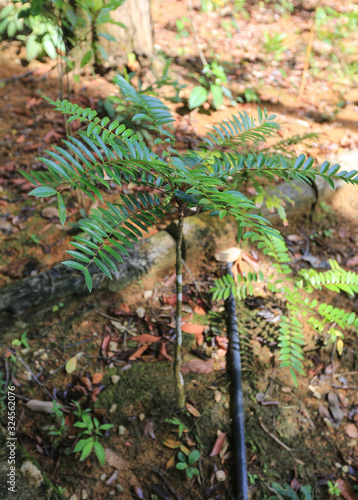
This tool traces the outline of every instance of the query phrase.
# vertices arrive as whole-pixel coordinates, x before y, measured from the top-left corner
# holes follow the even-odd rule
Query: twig
[[[176,499],[177,500],[182,500],[180,496],[176,494],[176,493],[172,488],[166,479],[161,471],[155,468],[148,463],[145,464],[152,469],[162,480],[171,493]]]
[[[0,83],[7,83],[25,78],[29,76],[34,72],[32,71],[27,71],[21,74],[6,78],[0,79]]]
[[[109,319],[116,321],[118,321],[118,318],[111,316],[101,312],[100,311],[96,309],[95,312],[100,315]],[[135,313],[132,313],[129,315],[134,316],[135,316]],[[126,313],[127,317],[129,314],[130,313]]]
[[[330,386],[336,389],[351,390],[358,390],[358,386],[353,386],[345,385],[339,386],[341,385],[332,385]]]
[[[292,393],[291,393],[294,398],[298,401],[301,407],[304,412],[306,417],[310,424],[313,429],[316,430],[316,427],[312,419],[306,406],[305,405],[299,398],[296,394]],[[281,381],[279,379],[270,377],[273,379],[271,380],[273,380],[282,387],[283,387],[283,385]]]
[[[62,346],[62,349],[69,349],[69,348],[77,346],[88,342],[93,341],[93,338],[88,338],[90,339],[86,339],[72,344],[65,345],[67,346]]]
[[[298,99],[301,99],[304,89],[308,70],[314,37],[316,26],[316,14],[319,7],[321,3],[321,0],[318,0],[316,6],[310,31],[309,36],[305,59],[303,72],[302,74],[301,81],[298,94]]]
[[[28,371],[31,375],[34,380],[42,387],[51,399],[52,400],[57,398],[54,395],[50,393],[46,387],[37,377],[33,372],[31,369],[19,355],[12,349],[2,344],[0,344],[0,346],[12,353],[21,363]]]
[[[193,16],[193,12],[192,1],[188,0],[188,6],[189,16],[192,27],[193,32],[196,46],[203,66],[207,66],[208,64],[204,54],[202,50],[199,45],[199,42],[197,30],[194,21]]]
[[[115,358],[101,356],[83,355],[81,356],[84,358],[99,359],[112,361],[117,363],[126,364],[127,364],[127,362],[122,360],[119,360]]]
[[[275,493],[275,494],[279,499],[280,500],[284,500],[284,499],[281,495],[280,493],[279,493],[271,487],[268,483],[264,482],[265,485],[268,489],[269,490],[274,493]]]
[[[264,431],[267,434],[281,446],[286,450],[292,453],[293,450],[290,448],[285,444],[278,438],[266,428],[262,421],[262,419],[260,416],[258,419],[261,427]]]

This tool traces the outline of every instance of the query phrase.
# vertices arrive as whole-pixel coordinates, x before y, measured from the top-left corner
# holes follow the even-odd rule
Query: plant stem
[[[177,298],[176,309],[176,337],[174,357],[174,375],[176,387],[176,400],[177,406],[180,410],[185,408],[185,403],[184,380],[181,371],[181,353],[182,337],[181,322],[182,300],[182,276],[181,272],[182,268],[182,242],[184,219],[184,212],[182,202],[178,200],[178,232],[176,242],[176,294]]]

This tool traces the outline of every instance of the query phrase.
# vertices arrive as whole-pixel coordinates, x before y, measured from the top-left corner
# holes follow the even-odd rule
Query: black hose
[[[245,442],[244,412],[242,386],[241,369],[241,360],[236,308],[236,303],[232,292],[225,301],[225,306],[227,317],[227,321],[229,341],[230,371],[231,369],[231,404],[233,415],[234,447],[235,480],[236,490],[236,500],[249,500],[247,476],[247,466]],[[228,272],[232,277],[231,269],[233,264],[227,264]]]

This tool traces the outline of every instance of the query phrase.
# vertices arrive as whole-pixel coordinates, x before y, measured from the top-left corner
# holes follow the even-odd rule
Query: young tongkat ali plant
[[[113,424],[103,424],[101,425],[96,417],[91,418],[90,409],[82,410],[79,403],[75,403],[77,408],[74,413],[74,414],[78,419],[78,421],[72,425],[80,429],[79,438],[80,438],[75,447],[73,453],[82,452],[78,461],[82,461],[90,455],[94,449],[94,451],[100,463],[104,466],[105,460],[105,451],[102,445],[98,440],[103,436],[104,432],[112,428]]]
[[[257,139],[264,139],[277,131],[278,126],[265,111],[258,110],[258,120],[251,118],[244,112],[216,126],[204,141],[203,147],[180,154],[175,148],[175,137],[168,129],[174,119],[169,110],[157,97],[140,94],[122,77],[116,75],[115,80],[126,99],[131,101],[143,111],[133,117],[133,121],[144,119],[151,123],[150,130],[157,135],[154,143],[161,146],[163,152],[158,154],[141,142],[133,131],[106,117],[100,120],[94,110],[81,108],[67,101],[50,102],[70,120],[78,119],[83,123],[88,123],[87,129],[64,141],[65,147],[54,147],[42,161],[48,167],[46,172],[22,173],[35,187],[30,194],[39,197],[57,197],[60,220],[63,225],[66,219],[66,208],[62,194],[69,189],[82,191],[96,204],[101,215],[91,214],[88,220],[80,224],[85,236],[75,236],[72,244],[75,249],[67,251],[74,260],[66,260],[64,264],[83,272],[88,288],[92,290],[91,274],[96,266],[110,279],[118,272],[114,261],[121,263],[141,236],[168,212],[176,211],[178,219],[178,235],[176,241],[176,336],[174,358],[174,369],[178,408],[182,409],[185,405],[184,381],[181,372],[182,241],[184,210],[192,207],[222,219],[227,216],[236,219],[239,242],[246,227],[250,231],[244,236],[259,241],[261,245],[270,248],[274,241],[282,241],[278,232],[270,227],[270,223],[256,211],[255,203],[238,190],[229,190],[228,183],[230,178],[237,177],[238,183],[258,179],[274,180],[278,178],[308,180],[320,175],[334,187],[333,179],[338,178],[354,184],[358,183],[357,171],[338,173],[339,167],[325,162],[319,170],[314,168],[314,160],[302,155],[294,162],[278,154],[241,154],[240,148]],[[154,194],[139,191],[136,195],[122,194],[116,203],[107,202],[104,197],[113,184],[119,186],[130,182],[138,186],[152,187]]]

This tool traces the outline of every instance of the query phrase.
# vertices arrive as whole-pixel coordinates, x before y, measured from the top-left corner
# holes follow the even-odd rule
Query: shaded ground
[[[223,370],[226,350],[222,305],[212,305],[208,291],[218,271],[211,252],[205,251],[200,262],[187,262],[191,272],[184,271],[186,322],[205,326],[185,335],[185,361],[215,359],[208,373],[190,373],[185,376],[190,410],[178,416],[175,412],[170,359],[174,327],[174,281],[171,275],[138,282],[121,294],[100,293],[95,303],[90,297],[82,307],[62,315],[60,304],[54,304],[54,320],[42,333],[42,339],[32,340],[32,332],[28,331],[29,345],[9,346],[24,360],[51,393],[55,388],[60,401],[67,407],[72,399],[79,399],[83,408],[90,407],[101,423],[111,422],[114,426],[101,441],[117,455],[102,467],[93,455],[80,464],[72,451],[77,431],[72,411],[65,415],[68,431],[57,443],[45,427],[58,424],[54,418],[25,407],[27,399],[50,400],[24,367],[3,349],[2,373],[16,381],[17,393],[25,399],[18,401],[18,437],[31,455],[35,457],[54,482],[63,487],[66,495],[83,499],[116,498],[151,498],[218,498],[233,498],[230,476],[232,444],[229,413],[229,383]],[[296,491],[303,484],[312,484],[316,500],[329,498],[327,481],[357,484],[358,469],[357,388],[357,335],[347,331],[343,355],[339,357],[328,339],[318,340],[307,327],[306,334],[307,346],[306,377],[300,377],[297,390],[286,373],[273,367],[273,356],[267,346],[250,337],[256,358],[248,357],[245,361],[259,376],[245,381],[248,466],[252,500],[269,499],[271,482],[290,483]],[[333,50],[317,40],[313,66],[302,101],[296,100],[313,9],[299,10],[288,18],[267,7],[249,7],[250,24],[243,15],[236,16],[237,29],[231,23],[231,14],[224,10],[212,14],[194,13],[200,43],[208,59],[221,54],[228,68],[232,93],[242,95],[245,88],[253,88],[267,108],[278,116],[284,139],[294,134],[317,133],[321,134],[308,145],[295,145],[296,153],[307,152],[321,161],[329,154],[357,148],[358,99],[354,90],[354,77],[331,60]],[[49,64],[31,63],[28,68],[35,71],[29,78],[6,82],[0,90],[5,105],[1,111],[0,129],[3,158],[0,179],[0,285],[34,274],[64,259],[70,236],[66,230],[61,232],[51,199],[41,203],[28,199],[29,183],[18,175],[17,169],[41,168],[36,156],[64,136],[62,119],[39,96],[58,97],[58,82]],[[311,224],[307,218],[291,221],[283,234],[296,237],[289,241],[295,269],[310,265],[301,259],[306,250],[325,262],[334,257],[343,267],[358,270],[358,206],[354,186],[338,192],[330,204],[319,206]],[[156,46],[175,58],[174,68],[180,80],[188,85],[182,96],[187,99],[195,80],[187,74],[201,69],[196,45],[179,35],[176,20],[189,16],[185,2],[158,1],[153,4]],[[244,108],[251,115],[257,104],[245,103],[215,111],[207,109],[189,114],[184,102],[183,109],[176,109],[176,132],[184,147],[195,146],[211,125]],[[72,100],[83,106],[97,107],[105,96],[117,91],[107,78],[86,76],[73,87]],[[190,481],[175,465],[179,448],[186,450],[200,449],[199,479]],[[1,48],[1,74],[6,78],[25,71],[15,45],[4,43]],[[263,31],[288,33],[281,62],[262,50]],[[343,420],[336,426],[326,397],[331,392],[337,394]],[[358,313],[358,302],[343,295],[334,298],[334,305]],[[140,343],[132,338],[147,333],[160,338],[136,356]],[[219,432],[227,433],[226,443],[216,457],[209,457]],[[71,199],[71,222],[75,223],[81,215],[81,200]],[[73,374],[65,373],[65,363],[82,351]],[[178,417],[188,429],[179,437],[177,426],[164,421]],[[348,40],[355,45],[357,33],[351,32]],[[339,1],[325,3],[343,9]],[[265,394],[264,405],[256,395]]]

